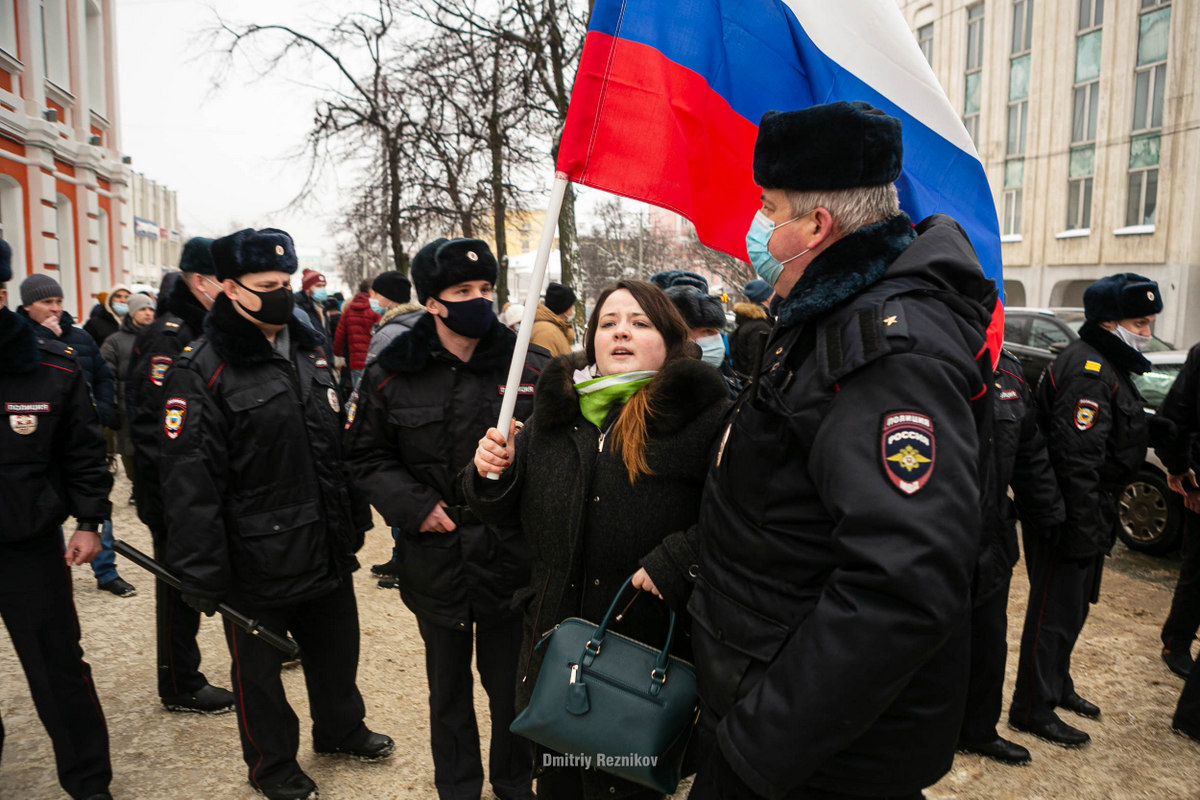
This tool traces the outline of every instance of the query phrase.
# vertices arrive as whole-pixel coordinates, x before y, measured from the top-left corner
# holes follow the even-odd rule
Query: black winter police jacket
[[[992,454],[996,472],[995,489],[996,505],[984,520],[983,538],[975,582],[975,603],[980,604],[998,590],[1008,586],[1012,568],[1020,557],[1016,526],[1019,517],[1027,524],[1044,531],[1060,525],[1066,519],[1064,506],[1032,403],[1032,395],[1018,360],[1006,351],[1002,351],[990,395],[994,404]],[[1010,485],[1015,499],[1008,495]]]
[[[1052,363],[1040,378],[1035,394],[1039,418],[1059,486],[1066,505],[1066,523],[1056,548],[1067,558],[1082,559],[1109,552],[1116,538],[1117,502],[1124,485],[1142,463],[1147,450],[1148,426],[1143,399],[1130,378],[1130,372],[1144,373],[1151,365],[1140,353],[1094,323],[1088,322],[1080,330],[1080,339],[1070,344]]]
[[[344,418],[330,367],[318,348],[318,336],[296,319],[288,322],[289,358],[277,352],[255,325],[237,314],[230,301],[221,294],[205,322],[205,337],[190,344],[166,376],[160,430],[162,486],[168,530],[166,561],[180,574],[183,592],[251,608],[279,607],[332,590],[358,566],[355,556],[371,523],[369,507],[350,485],[340,449]]]
[[[756,384],[734,405],[708,481],[699,521],[701,540],[699,573],[690,606],[700,691],[723,758],[756,795],[783,799],[812,788],[875,796],[911,793],[936,781],[951,765],[963,712],[967,677],[970,586],[981,538],[980,435],[990,415],[986,393],[992,371],[984,333],[996,295],[965,234],[952,219],[938,215],[914,228],[903,214],[849,233],[815,258],[783,303]]]
[[[0,428],[0,512],[0,544],[18,542],[41,536],[58,536],[58,528],[70,514],[82,522],[98,522],[110,518],[111,508],[108,498],[113,478],[107,467],[103,434],[82,368],[63,345],[51,339],[38,340],[29,321],[0,306],[0,408],[5,416]]]
[[[142,522],[153,529],[160,530],[165,527],[160,486],[159,457],[159,432],[162,425],[163,389],[166,373],[178,358],[187,344],[201,335],[207,309],[195,298],[184,279],[179,279],[174,284],[166,300],[167,311],[143,329],[135,340],[128,371],[125,377],[125,406],[127,413],[130,437],[134,447],[134,461],[136,473],[137,513]]]
[[[399,529],[400,595],[407,606],[422,619],[447,627],[464,630],[475,620],[513,615],[513,593],[527,585],[529,577],[529,551],[516,526],[484,526],[465,508],[458,473],[471,463],[480,438],[497,423],[516,336],[496,319],[465,364],[440,345],[433,317],[426,314],[382,351],[361,377],[346,441],[347,455],[356,480],[388,525]],[[535,384],[549,354],[542,348],[530,345],[513,418],[524,421],[531,411]],[[419,527],[441,499],[458,528],[451,532],[419,532]]]
[[[1156,447],[1157,454],[1170,474],[1177,475],[1186,473],[1189,468],[1200,468],[1200,370],[1200,344],[1192,347],[1182,368],[1158,411],[1159,416],[1173,425],[1173,435],[1164,438]]]

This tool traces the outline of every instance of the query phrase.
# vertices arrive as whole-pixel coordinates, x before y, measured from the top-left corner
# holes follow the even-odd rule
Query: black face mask
[[[259,311],[253,311],[239,303],[248,315],[265,324],[278,325],[286,325],[292,317],[294,305],[294,297],[288,286],[283,286],[277,289],[261,292],[249,288],[234,278],[238,286],[256,296],[260,299],[261,305]]]
[[[441,319],[451,331],[468,338],[481,339],[492,326],[496,319],[491,300],[481,297],[470,300],[454,302],[438,300],[447,310],[447,315]]]

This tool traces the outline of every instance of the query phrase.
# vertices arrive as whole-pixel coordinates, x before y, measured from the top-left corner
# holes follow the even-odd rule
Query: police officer
[[[351,487],[341,453],[342,412],[331,368],[320,349],[320,336],[295,318],[288,280],[297,267],[292,238],[283,231],[246,229],[214,241],[210,251],[222,288],[205,323],[205,337],[189,345],[165,378],[161,427],[162,483],[168,529],[166,560],[180,575],[184,601],[208,615],[224,600],[276,632],[290,631],[304,652],[303,665],[313,721],[313,747],[318,753],[350,755],[365,760],[385,759],[393,752],[394,741],[365,727],[363,701],[356,684],[360,629],[351,573],[358,565],[355,555],[371,522],[370,509]],[[242,747],[251,785],[272,800],[316,797],[316,786],[295,761],[299,744],[297,719],[283,694],[279,653],[256,637],[225,622]]]
[[[734,407],[709,475],[698,523],[701,543],[696,585],[690,602],[704,735],[711,745],[697,776],[692,798],[916,797],[950,768],[964,707],[969,647],[970,586],[980,532],[980,432],[987,423],[991,366],[984,335],[996,294],[961,227],[940,215],[914,225],[899,209],[895,185],[902,164],[901,123],[864,103],[838,103],[785,113],[767,112],[760,125],[752,166],[764,203],[751,224],[746,243],[755,270],[783,299],[758,377]]]
[[[180,275],[159,303],[167,310],[140,332],[134,344],[126,383],[130,436],[134,446],[134,491],[138,516],[150,530],[156,557],[164,557],[167,529],[163,515],[158,434],[162,424],[163,387],[166,373],[188,342],[202,334],[204,317],[221,287],[214,281],[214,269],[209,250],[212,238],[194,237],[185,244],[180,257]],[[159,581],[156,586],[157,672],[158,692],[164,707],[171,711],[221,715],[233,709],[234,697],[228,690],[210,685],[200,669],[201,656],[196,639],[199,627],[199,614],[181,600],[179,591]]]
[[[995,472],[991,482],[992,502],[984,504],[983,539],[975,576],[971,625],[971,658],[966,711],[959,735],[958,750],[978,754],[1004,764],[1019,765],[1032,761],[1028,749],[999,736],[996,727],[1000,717],[1007,651],[1007,607],[1012,570],[1019,556],[1016,528],[1019,508],[1027,523],[1047,531],[1063,523],[1066,514],[1032,404],[1032,395],[1019,362],[1007,351],[1002,351],[990,394],[993,406],[992,453]],[[1009,496],[1010,485],[1016,502]]]
[[[1200,344],[1192,347],[1182,368],[1158,411],[1158,417],[1173,425],[1174,435],[1165,437],[1156,445],[1156,452],[1168,472],[1168,483],[1171,489],[1185,497],[1182,553],[1183,559],[1169,614],[1161,633],[1163,645],[1162,658],[1169,668],[1178,675],[1187,678],[1193,669],[1192,643],[1200,626],[1200,513],[1200,490],[1197,483],[1196,468],[1200,463]],[[1200,731],[1200,696],[1192,715],[1197,719],[1192,728]]]
[[[522,630],[520,613],[514,607],[514,593],[528,583],[531,556],[519,530],[487,527],[466,507],[457,473],[470,463],[479,440],[498,418],[516,336],[496,318],[491,299],[498,264],[485,242],[473,239],[438,239],[422,248],[412,261],[409,275],[426,312],[411,329],[394,340],[364,371],[347,443],[356,478],[388,525],[399,529],[396,560],[401,598],[416,616],[426,650],[435,785],[441,800],[481,797],[483,775],[473,697],[472,654],[488,697],[492,721],[488,776],[499,800],[532,797],[529,746],[508,731],[515,714],[515,692]],[[516,419],[523,419],[532,409],[532,393],[541,367],[550,357],[544,349],[531,345],[516,407]]]
[[[1039,420],[1066,508],[1066,523],[1059,529],[1023,525],[1026,566],[1031,587],[1021,644],[1017,678],[1010,709],[1009,726],[1064,747],[1086,746],[1091,736],[1061,720],[1055,711],[1058,706],[1084,717],[1099,718],[1101,709],[1078,694],[1069,673],[1071,653],[1086,619],[1090,602],[1097,602],[1103,560],[1115,541],[1119,498],[1125,484],[1146,457],[1148,426],[1142,399],[1129,376],[1147,371],[1151,365],[1139,351],[1151,340],[1151,324],[1163,305],[1157,283],[1130,272],[1101,278],[1086,289],[1083,297],[1086,320],[1075,340],[1054,360],[1040,379],[1035,394]]]
[[[6,418],[0,428],[0,517],[0,612],[27,677],[34,703],[53,744],[60,784],[73,799],[112,800],[108,790],[112,775],[105,719],[80,645],[79,623],[73,603],[70,572],[65,566],[60,526],[70,513],[78,519],[77,527],[66,546],[66,565],[88,563],[101,551],[99,525],[110,516],[109,492],[112,484],[102,431],[82,368],[63,345],[51,339],[38,339],[31,324],[7,308],[6,282],[11,279],[11,249],[0,240],[0,404]]]

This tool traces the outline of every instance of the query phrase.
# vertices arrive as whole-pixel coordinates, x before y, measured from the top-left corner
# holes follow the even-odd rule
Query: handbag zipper
[[[656,705],[665,706],[665,702],[643,690],[619,680],[591,670],[585,670],[582,666],[572,664],[572,676],[578,670],[578,681],[585,681],[593,678],[610,685],[624,690]]]

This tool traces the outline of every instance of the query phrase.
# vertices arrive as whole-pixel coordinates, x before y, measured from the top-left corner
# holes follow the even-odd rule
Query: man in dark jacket
[[[764,344],[774,321],[769,312],[768,304],[773,293],[771,286],[761,279],[756,279],[747,283],[743,290],[748,301],[736,303],[733,308],[736,326],[729,338],[730,353],[732,366],[739,376],[744,380],[752,374],[754,366],[762,356]]]
[[[784,298],[756,383],[738,399],[715,457],[700,511],[701,548],[691,611],[704,734],[712,746],[693,787],[692,798],[915,797],[950,769],[964,709],[969,651],[970,588],[981,532],[981,433],[990,418],[987,393],[993,371],[984,336],[996,294],[962,229],[950,218],[936,215],[914,226],[899,209],[894,182],[901,170],[900,121],[861,103],[840,103],[763,116],[752,162],[764,203],[746,238],[754,269]]]
[[[358,293],[354,295],[340,316],[334,339],[334,352],[339,356],[346,359],[346,369],[350,369],[351,387],[356,386],[365,366],[366,356],[371,337],[371,330],[381,315],[372,309],[369,293],[371,286],[371,279],[364,279],[360,284]]]
[[[331,324],[330,314],[326,307],[326,302],[330,297],[325,276],[321,273],[310,269],[304,269],[302,275],[301,290],[295,293],[296,310],[306,315],[312,328],[321,334],[323,339],[320,348],[333,367],[334,352],[332,343],[336,326]]]
[[[528,747],[508,731],[514,715],[516,677],[522,632],[519,611],[513,607],[513,597],[529,580],[529,551],[518,529],[485,527],[464,503],[458,472],[470,464],[479,440],[498,418],[516,337],[495,316],[491,297],[498,264],[485,242],[473,239],[437,240],[425,246],[411,261],[410,275],[427,313],[379,355],[364,373],[346,442],[356,478],[388,525],[400,529],[397,577],[403,601],[415,613],[426,648],[435,784],[441,800],[480,797],[483,775],[473,697],[472,651],[489,700],[492,726],[488,775],[496,796],[502,800],[531,797],[531,765]],[[534,347],[527,358],[515,416],[522,420],[531,410],[534,385],[548,353]]]
[[[984,504],[983,536],[974,584],[971,630],[971,660],[966,712],[957,744],[960,751],[978,754],[1006,764],[1015,765],[1031,762],[1029,750],[999,736],[996,726],[1000,718],[1007,651],[1007,608],[1012,570],[1019,557],[1016,527],[1019,511],[1026,523],[1046,531],[1062,524],[1066,513],[1032,405],[1032,396],[1019,362],[1007,351],[1002,351],[991,392],[993,410],[992,453],[995,472],[989,485],[993,500]],[[1010,486],[1016,502],[1008,495]]]
[[[159,444],[165,375],[191,340],[202,334],[204,317],[220,289],[209,251],[213,239],[195,236],[185,244],[180,257],[179,275],[159,303],[168,310],[142,329],[134,343],[125,380],[129,433],[134,449],[134,494],[139,518],[149,528],[156,557],[163,558],[168,531],[163,513]],[[162,703],[169,711],[216,714],[232,711],[234,699],[230,691],[210,685],[200,669],[201,656],[196,639],[199,628],[199,613],[183,602],[178,590],[161,582],[156,582],[157,688]]]
[[[107,468],[104,441],[85,375],[67,347],[47,337],[38,338],[29,322],[8,309],[6,283],[11,277],[11,249],[0,240],[0,403],[7,419],[0,427],[0,503],[0,613],[27,677],[35,706],[53,743],[60,784],[76,800],[112,800],[108,790],[112,775],[105,719],[80,645],[79,624],[72,598],[71,575],[65,564],[61,525],[72,514],[79,522],[66,547],[65,560],[69,566],[91,561],[100,550],[99,525],[111,515],[108,495],[113,479]]]
[[[45,274],[33,274],[24,279],[20,287],[22,306],[18,312],[33,322],[38,339],[50,339],[66,346],[69,354],[75,357],[83,368],[102,425],[107,426],[112,420],[115,409],[114,379],[94,340],[88,333],[74,326],[74,319],[63,308],[63,291],[57,281]],[[98,588],[120,597],[130,597],[136,594],[135,587],[120,577],[113,548],[113,530],[111,520],[105,519],[101,529],[101,552],[90,562]]]
[[[1139,350],[1150,341],[1153,318],[1163,307],[1157,283],[1132,273],[1122,273],[1097,280],[1084,291],[1085,322],[1076,341],[1070,344],[1042,374],[1035,393],[1039,420],[1066,508],[1066,523],[1059,529],[1039,530],[1030,525],[1022,526],[1026,565],[1031,587],[1021,644],[1017,678],[1010,709],[1009,726],[1064,747],[1086,746],[1091,736],[1061,720],[1054,710],[1058,706],[1084,717],[1099,718],[1100,709],[1077,693],[1069,672],[1071,652],[1087,618],[1090,603],[1097,602],[1103,561],[1115,541],[1119,498],[1126,483],[1143,461],[1147,448],[1148,425],[1142,399],[1130,377],[1151,367]]]
[[[1169,614],[1162,630],[1162,658],[1171,670],[1182,677],[1188,677],[1194,666],[1191,648],[1200,624],[1200,516],[1197,512],[1200,496],[1195,470],[1200,463],[1200,345],[1191,347],[1184,365],[1158,411],[1158,417],[1173,425],[1173,435],[1165,437],[1156,445],[1156,452],[1168,472],[1168,483],[1171,489],[1185,498],[1182,553],[1183,559]],[[1193,713],[1195,730],[1200,730],[1200,697]]]
[[[180,576],[184,601],[208,615],[224,600],[274,631],[290,631],[301,647],[313,723],[313,747],[318,753],[351,755],[368,761],[389,757],[394,746],[390,738],[370,731],[364,724],[365,706],[356,684],[360,630],[351,573],[359,566],[355,556],[371,523],[369,508],[349,482],[341,452],[342,411],[330,365],[319,350],[320,338],[292,316],[293,299],[287,283],[297,264],[292,240],[284,231],[246,229],[212,242],[211,255],[222,287],[205,322],[205,337],[190,344],[166,377],[160,445],[167,529],[166,560]],[[299,744],[297,720],[283,693],[279,652],[226,620],[242,747],[251,785],[273,800],[314,797],[317,788],[295,761]]]

